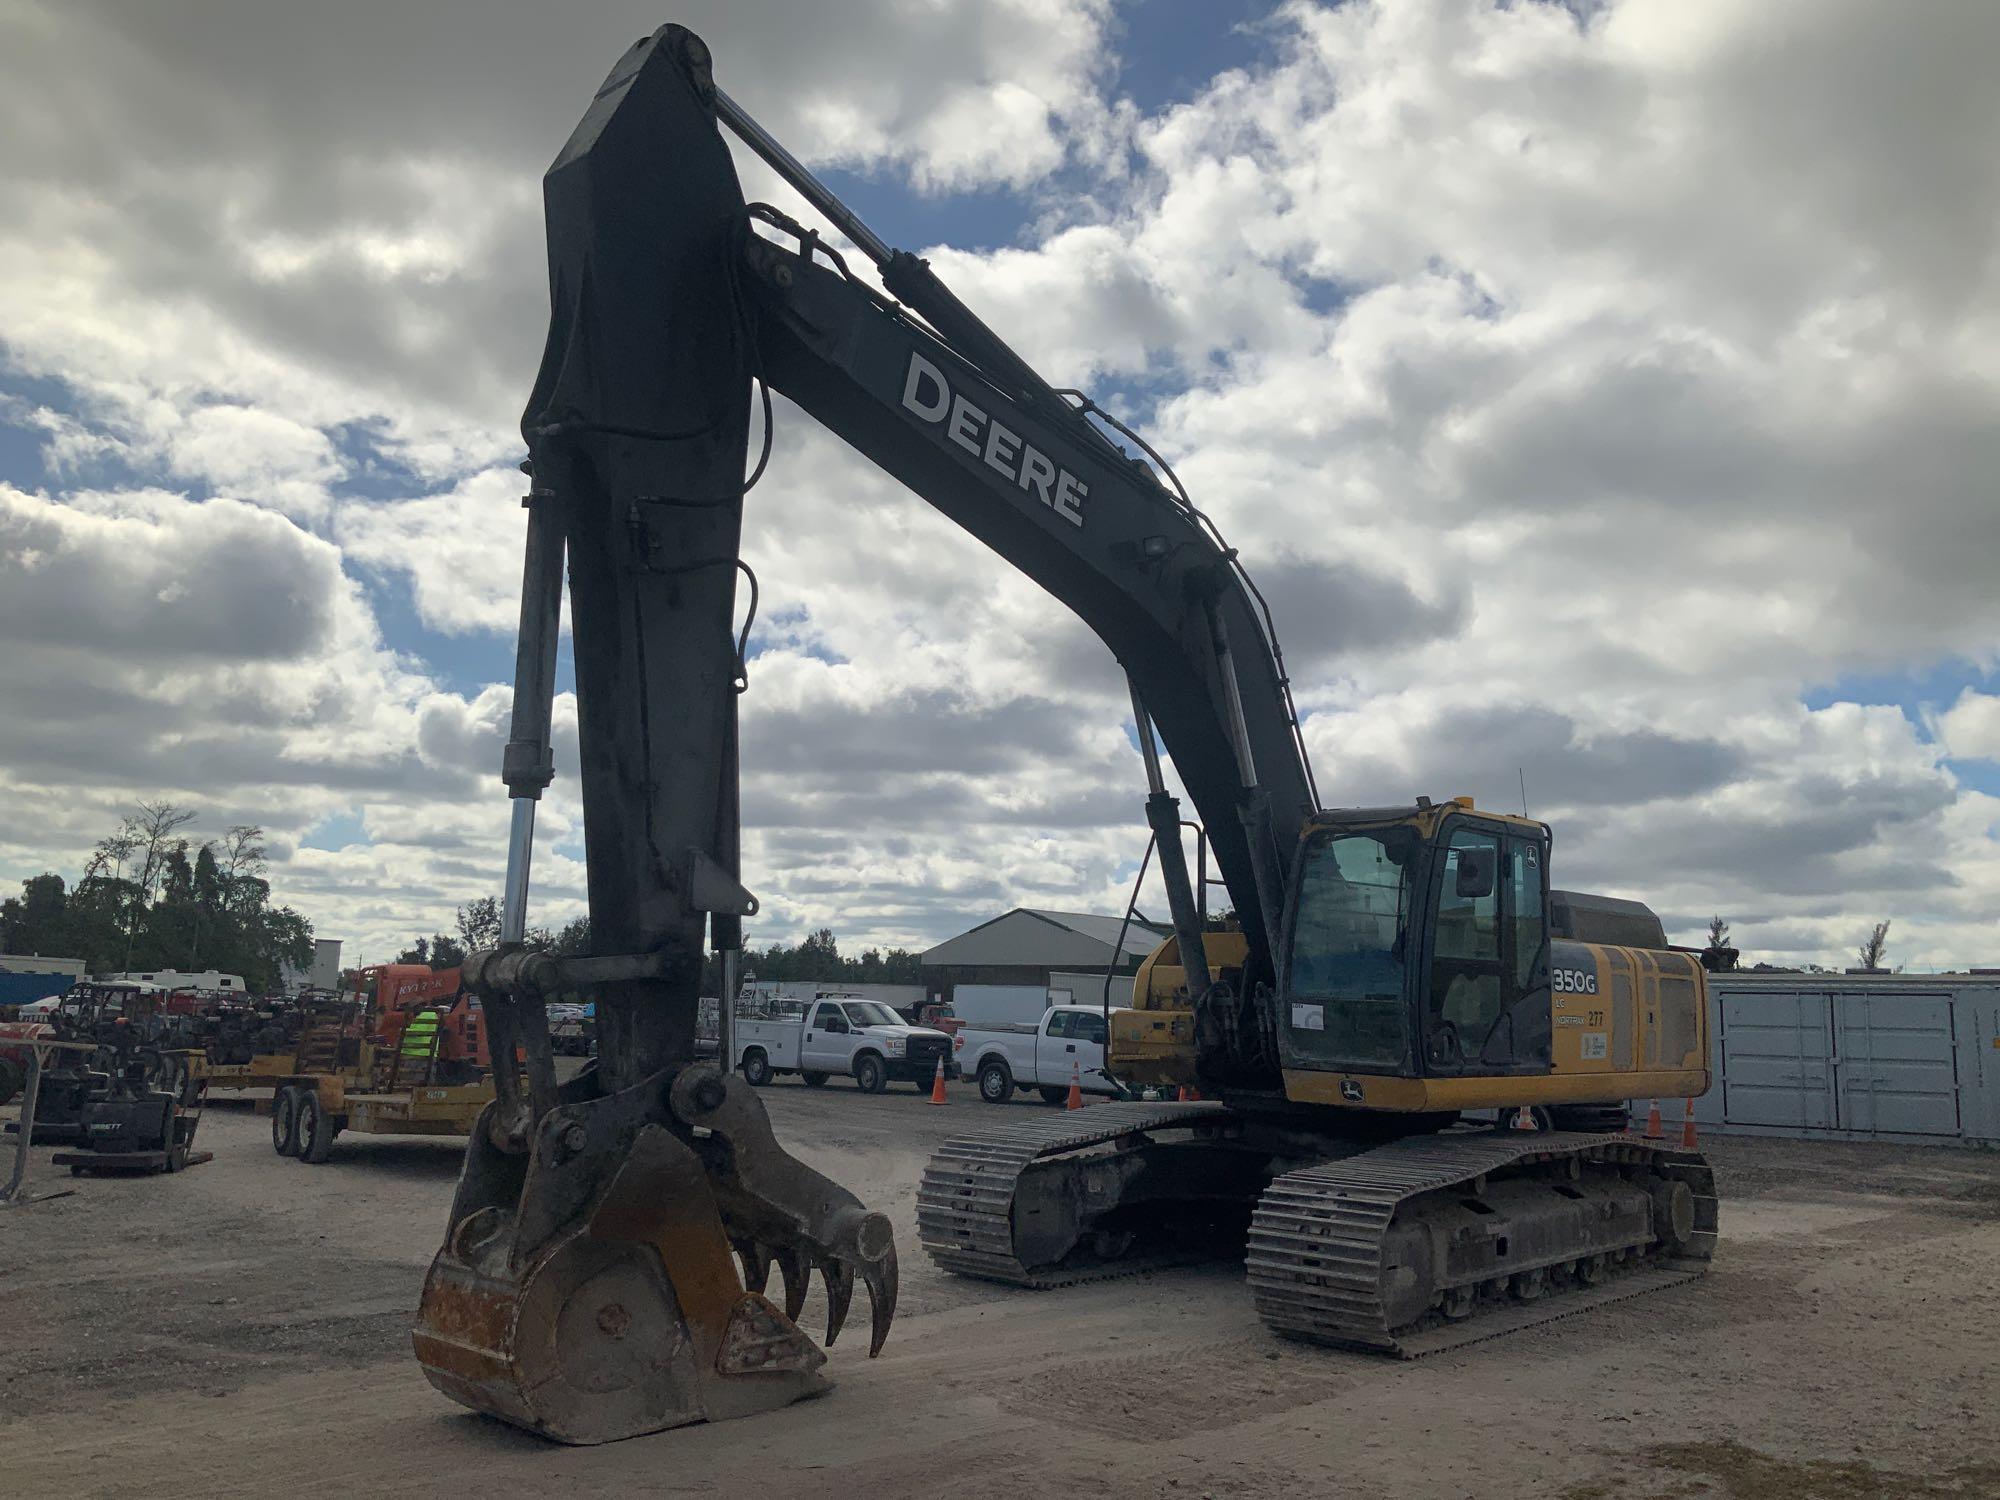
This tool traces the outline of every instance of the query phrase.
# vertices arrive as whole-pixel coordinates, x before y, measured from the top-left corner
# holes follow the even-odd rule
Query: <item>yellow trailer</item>
[[[271,1110],[273,1148],[280,1154],[316,1164],[328,1160],[335,1140],[341,1132],[467,1137],[483,1109],[496,1095],[489,1075],[472,1082],[432,1082],[430,1059],[414,1059],[364,1041],[356,1066],[330,1072],[290,1071],[268,1078],[275,1090]]]
[[[207,1076],[210,1094],[220,1091],[232,1092],[253,1089],[278,1088],[297,1071],[296,1055],[290,1050],[280,1053],[254,1055],[247,1063],[226,1065],[208,1064]]]

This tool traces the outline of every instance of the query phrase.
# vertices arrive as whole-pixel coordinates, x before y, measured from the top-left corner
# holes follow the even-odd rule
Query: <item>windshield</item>
[[[866,1001],[843,1001],[843,1008],[851,1023],[859,1028],[874,1025],[901,1025],[901,1018],[889,1007],[878,1002]]]
[[[1286,1019],[1291,1048],[1308,1060],[1376,1067],[1401,1065],[1407,1050],[1403,969],[1411,898],[1411,864],[1418,844],[1410,829],[1392,828],[1376,833],[1341,835],[1312,844],[1304,857],[1288,966]]]

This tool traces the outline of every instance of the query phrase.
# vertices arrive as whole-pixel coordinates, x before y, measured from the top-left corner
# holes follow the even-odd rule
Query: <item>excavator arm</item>
[[[1147,463],[1114,447],[1083,410],[1044,388],[1019,388],[976,342],[968,353],[815,254],[809,234],[787,244],[752,234],[745,240],[741,281],[755,313],[758,372],[808,413],[1047,591],[1093,630],[1117,658],[1164,744],[1208,834],[1215,862],[1250,941],[1252,974],[1268,980],[1290,853],[1313,803],[1284,688],[1259,612],[1229,554],[1191,509],[1168,492]]]
[[[768,463],[775,389],[1034,580],[1105,640],[1130,680],[1158,844],[1209,1076],[1241,1086],[1270,1086],[1278,1075],[1268,1006],[1291,850],[1316,801],[1267,615],[1214,527],[1077,394],[1054,391],[911,256],[886,248],[713,84],[706,46],[669,25],[621,58],[545,179],[552,317],[542,367],[523,420],[531,485],[513,723],[502,769],[514,806],[501,946],[468,957],[463,980],[485,1005],[497,1098],[476,1131],[414,1334],[431,1382],[466,1404],[566,1441],[589,1442],[777,1405],[820,1389],[823,1355],[795,1325],[813,1269],[825,1279],[831,1344],[857,1280],[871,1292],[874,1353],[893,1315],[897,1262],[886,1220],[779,1148],[756,1096],[726,1068],[696,1062],[695,1025],[705,940],[721,955],[727,988],[755,900],[738,879],[737,699],[746,679],[739,545],[745,495]],[[528,948],[525,915],[536,801],[553,776],[549,721],[565,560],[569,577],[593,955],[563,959]],[[1241,974],[1208,975],[1181,844],[1181,816],[1158,771],[1154,725],[1195,805],[1249,942]],[[892,301],[855,276],[811,231],[744,201],[720,126],[746,139],[876,261]],[[543,1002],[582,988],[597,998],[598,1064],[570,1082],[557,1082]],[[760,1295],[773,1265],[785,1274],[784,1308]],[[753,404],[761,397],[761,456],[749,465]]]

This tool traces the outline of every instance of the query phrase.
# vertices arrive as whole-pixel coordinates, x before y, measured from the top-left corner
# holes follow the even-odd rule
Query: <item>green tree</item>
[[[1706,945],[1702,955],[1703,966],[1711,972],[1728,972],[1738,967],[1739,951],[1732,943],[1729,925],[1720,915],[1714,915],[1709,925]]]
[[[496,897],[484,896],[457,909],[457,928],[460,946],[464,953],[497,946],[501,939],[502,921],[499,903]]]
[[[175,852],[173,833],[195,817],[194,811],[163,800],[158,802],[140,802],[137,813],[126,815],[123,833],[129,844],[131,855],[138,863],[136,893],[128,905],[124,966],[130,968],[141,919],[163,874],[168,857]],[[178,842],[184,859],[185,840]]]
[[[125,915],[137,895],[137,885],[111,874],[87,873],[71,893],[65,911],[64,940],[71,956],[82,959],[93,973],[117,968],[122,945]]]
[[[93,972],[124,968],[213,968],[241,974],[252,991],[276,988],[283,966],[302,967],[312,958],[312,925],[293,908],[272,905],[262,830],[252,825],[234,826],[220,848],[204,841],[190,856],[190,841],[173,835],[193,818],[193,811],[159,800],[143,803],[95,847],[76,886],[64,894],[59,877],[43,876],[24,883],[22,898],[0,904],[0,927],[8,943],[22,935],[53,941],[45,950],[82,958]]]
[[[808,935],[798,946],[795,959],[803,971],[794,977],[816,979],[837,979],[845,977],[835,936],[830,928],[821,927]]]
[[[21,896],[0,902],[0,952],[57,956],[71,956],[66,953],[68,892],[63,877],[52,872],[24,879]]]
[[[223,883],[213,844],[205,841],[200,847],[195,858],[192,875],[192,891],[194,902],[205,911],[212,914],[220,910],[222,903]]]
[[[590,920],[587,915],[574,918],[557,931],[546,945],[551,952],[565,956],[577,956],[588,955],[590,948]]]
[[[457,941],[449,935],[438,933],[428,938],[420,937],[395,957],[394,962],[409,964],[426,964],[437,970],[443,970],[458,966],[464,961],[465,953]]]
[[[1865,970],[1877,970],[1883,967],[1882,961],[1886,952],[1888,935],[1891,925],[1890,920],[1883,920],[1875,925],[1870,935],[1857,950],[1858,965]]]

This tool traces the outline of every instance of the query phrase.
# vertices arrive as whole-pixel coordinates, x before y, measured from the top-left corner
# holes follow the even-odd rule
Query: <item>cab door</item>
[[[817,1002],[809,1013],[801,1045],[801,1068],[814,1071],[845,1072],[849,1064],[851,1028],[840,1006],[832,1002]]]
[[[1432,875],[1431,921],[1423,1016],[1425,1070],[1432,1075],[1473,1076],[1547,1071],[1550,1055],[1545,836],[1526,828],[1455,821],[1447,826]]]
[[[1102,1013],[1086,1010],[1077,1010],[1069,1013],[1070,1045],[1073,1049],[1082,1088],[1086,1091],[1109,1092],[1111,1087],[1103,1072],[1106,1040],[1106,1023]],[[1070,1075],[1066,1067],[1063,1077],[1056,1081],[1066,1084]]]

